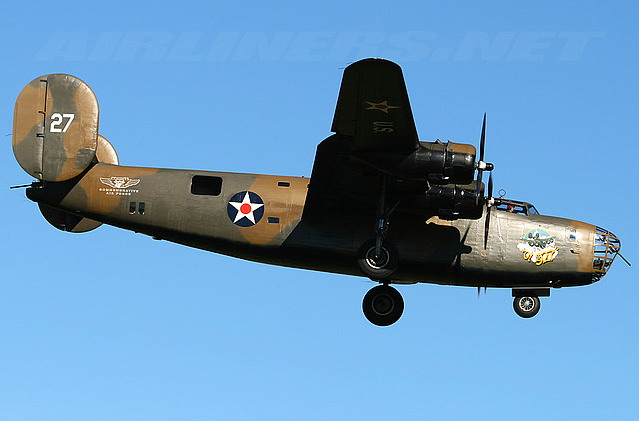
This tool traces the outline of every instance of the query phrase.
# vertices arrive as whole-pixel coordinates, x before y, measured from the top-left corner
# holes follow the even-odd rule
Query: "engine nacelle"
[[[446,184],[455,184],[462,185],[469,184],[474,180],[476,148],[472,145],[449,142],[444,143],[438,142],[421,142],[417,150],[408,155],[384,153],[380,154],[374,153],[361,155],[358,157],[370,165],[381,171],[395,176],[409,179],[426,180],[433,184],[441,185]]]
[[[483,194],[483,184],[478,194],[474,184],[462,185],[452,185],[432,185],[425,193],[425,194],[408,198],[404,204],[415,212],[436,215],[442,219],[451,220],[462,218],[467,219],[478,219],[482,217],[485,200]]]

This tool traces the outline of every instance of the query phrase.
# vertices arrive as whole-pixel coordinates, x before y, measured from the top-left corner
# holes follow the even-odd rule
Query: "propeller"
[[[486,113],[484,113],[483,118],[482,126],[479,149],[479,158],[476,164],[477,171],[476,190],[476,206],[480,206],[480,195],[482,191],[482,180],[484,171],[491,171],[495,168],[493,164],[484,161],[485,154],[486,132]],[[490,220],[490,209],[494,202],[493,196],[493,190],[492,171],[489,178],[487,195],[484,196],[484,202],[487,208],[485,221],[484,244],[484,254],[486,254]]]
[[[484,113],[480,141],[480,146],[479,159],[476,164],[476,167],[478,171],[476,183],[476,205],[479,206],[479,196],[480,196],[483,171],[491,171],[494,169],[494,165],[492,163],[488,163],[484,161],[485,142],[486,126],[486,113]]]
[[[492,195],[493,193],[493,183],[492,172],[489,177],[486,204],[485,230],[484,233],[484,248],[483,252],[486,254],[488,238],[490,225],[490,215],[494,200]]]

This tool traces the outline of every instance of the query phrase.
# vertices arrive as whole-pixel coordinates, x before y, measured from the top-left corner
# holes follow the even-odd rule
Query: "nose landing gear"
[[[539,312],[540,308],[540,299],[536,296],[520,296],[514,298],[513,306],[516,314],[523,318],[530,318],[535,316]]]
[[[540,309],[540,301],[539,297],[550,297],[550,288],[536,288],[532,289],[518,288],[512,288],[512,295],[514,298],[513,307],[516,314],[523,318],[531,318],[538,314]]]
[[[512,295],[514,298],[513,307],[516,314],[523,318],[531,318],[538,314],[540,310],[540,301],[539,297],[550,297],[550,288],[536,288],[532,289],[526,288],[512,288]]]

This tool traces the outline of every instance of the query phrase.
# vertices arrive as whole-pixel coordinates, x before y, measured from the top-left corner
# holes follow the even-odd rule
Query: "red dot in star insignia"
[[[243,214],[248,214],[251,212],[251,208],[250,204],[246,203],[243,203],[240,208],[240,212]]]

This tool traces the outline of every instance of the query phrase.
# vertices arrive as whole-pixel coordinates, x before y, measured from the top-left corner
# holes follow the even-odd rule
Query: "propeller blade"
[[[489,177],[488,186],[488,190],[487,194],[488,198],[492,198],[493,196],[493,181],[492,172]]]
[[[484,243],[484,254],[486,254],[487,250],[487,245],[489,233],[490,225],[490,219],[491,207],[487,206],[486,218],[485,222]]]
[[[483,118],[482,129],[480,139],[480,147],[479,160],[477,161],[478,165],[478,171],[476,183],[476,205],[479,206],[479,197],[481,190],[482,179],[483,173],[483,168],[482,164],[484,159],[485,144],[486,122],[486,114],[485,112]]]
[[[480,154],[479,159],[480,161],[484,161],[485,140],[486,122],[486,113],[484,113],[482,126],[482,130],[480,140]]]

